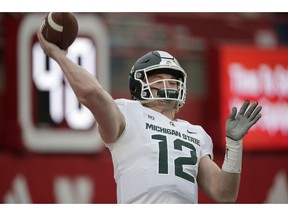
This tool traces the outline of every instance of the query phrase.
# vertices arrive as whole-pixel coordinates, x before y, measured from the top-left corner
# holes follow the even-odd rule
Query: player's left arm
[[[242,162],[242,152],[243,138],[247,133],[250,128],[261,118],[260,112],[262,108],[256,101],[248,108],[250,103],[249,101],[245,101],[237,114],[237,110],[234,106],[232,111],[226,122],[226,152],[224,162],[221,169],[210,159],[208,155],[201,158],[199,165],[198,175],[197,179],[200,187],[207,195],[217,202],[228,203],[235,202],[237,198],[240,182],[240,177]]]
[[[230,173],[226,172],[219,168],[219,166],[207,155],[200,159],[200,162],[198,172],[197,181],[199,186],[203,192],[216,202],[221,203],[232,203],[236,201],[238,195],[238,191],[240,183],[240,173]]]

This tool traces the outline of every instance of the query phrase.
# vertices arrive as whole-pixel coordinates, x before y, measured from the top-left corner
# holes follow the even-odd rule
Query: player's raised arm
[[[224,162],[222,168],[225,171],[229,173],[241,173],[242,155],[242,140],[249,130],[261,117],[260,110],[261,112],[262,107],[258,106],[258,102],[255,102],[248,108],[250,101],[246,100],[243,104],[238,113],[237,112],[237,108],[235,107],[232,108],[232,111],[226,121],[226,154]]]
[[[93,114],[99,125],[99,131],[102,138],[105,143],[111,143],[115,141],[122,133],[125,127],[125,122],[124,117],[111,96],[105,91],[99,83],[96,78],[83,68],[75,63],[66,56],[67,51],[62,50],[55,45],[45,40],[40,30],[39,30],[37,34],[40,45],[46,55],[53,59],[58,63],[76,95],[80,103],[86,106]]]
[[[262,108],[256,101],[249,108],[250,101],[246,100],[243,104],[238,113],[236,107],[233,108],[231,113],[227,119],[226,124],[226,152],[224,162],[221,169],[207,156],[203,157],[200,162],[198,176],[198,181],[199,185],[211,198],[217,202],[223,202],[228,203],[236,201],[240,184],[240,178],[242,163],[242,150],[243,144],[242,140],[247,133],[250,128],[261,118],[260,112]]]

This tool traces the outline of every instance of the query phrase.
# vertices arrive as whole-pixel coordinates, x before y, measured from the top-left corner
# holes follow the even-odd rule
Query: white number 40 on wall
[[[67,81],[66,81],[60,68],[53,60],[46,57],[41,49],[38,41],[33,43],[32,37],[34,38],[45,15],[37,14],[33,13],[26,16],[20,24],[18,36],[18,60],[17,64],[18,68],[18,116],[19,122],[22,132],[22,140],[24,145],[30,150],[36,152],[95,152],[104,146],[97,131],[97,124],[89,110],[85,107],[80,105],[75,95]],[[105,90],[110,91],[109,81],[110,77],[108,68],[109,62],[109,48],[107,31],[100,18],[95,15],[76,15],[79,26],[79,36],[69,49],[68,57],[73,61],[83,67],[97,78]],[[45,108],[51,121],[55,125],[65,122],[66,127],[45,127],[35,124],[35,117],[39,111],[35,106],[33,99],[33,90],[34,86],[38,91],[48,92],[49,107]]]

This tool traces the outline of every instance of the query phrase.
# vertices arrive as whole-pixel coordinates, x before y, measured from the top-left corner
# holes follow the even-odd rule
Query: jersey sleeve
[[[110,149],[115,148],[113,147],[119,144],[117,143],[129,143],[129,141],[131,138],[128,133],[129,133],[131,126],[131,124],[133,125],[133,122],[131,119],[131,113],[129,110],[129,100],[125,99],[116,99],[115,102],[122,113],[125,119],[125,128],[123,132],[119,138],[113,143],[105,144],[107,148],[108,147]],[[129,111],[130,112],[130,115],[129,115]],[[132,129],[133,127],[132,125]]]
[[[201,146],[202,148],[201,153],[201,157],[204,157],[205,155],[209,155],[212,160],[213,160],[214,156],[213,155],[213,145],[211,137],[208,135],[206,131],[202,128],[203,132],[202,144]]]

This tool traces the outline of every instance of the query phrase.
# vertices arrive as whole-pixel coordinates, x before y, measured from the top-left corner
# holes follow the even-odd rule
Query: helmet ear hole
[[[130,75],[129,80],[129,87],[131,92],[134,92],[136,90],[136,86],[134,81],[131,77]]]
[[[141,88],[140,89],[142,88],[139,85],[139,81],[138,83],[130,73],[129,78],[129,86],[131,97],[133,100],[137,100],[138,99],[139,91],[142,91],[137,89]]]

